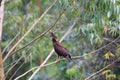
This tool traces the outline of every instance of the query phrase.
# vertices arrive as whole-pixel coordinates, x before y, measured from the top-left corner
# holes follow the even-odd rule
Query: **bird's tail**
[[[73,63],[78,65],[80,68],[81,64],[77,62],[74,60],[73,61],[70,55],[67,55],[66,58],[69,62],[73,62]],[[82,60],[85,60],[83,57]]]
[[[68,55],[67,57],[66,55],[66,59],[70,62],[74,62],[73,63],[80,67],[82,65],[74,60],[73,61],[70,55]],[[83,57],[82,60],[85,60]]]
[[[65,57],[67,58],[66,59],[70,62],[72,61],[71,56],[69,55]]]
[[[70,62],[72,62],[78,66],[80,66],[80,64],[73,60],[72,59],[70,55],[68,55],[67,57],[66,55],[66,59]]]

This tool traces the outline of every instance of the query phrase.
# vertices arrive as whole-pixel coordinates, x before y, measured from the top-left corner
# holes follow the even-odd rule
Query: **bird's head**
[[[53,32],[50,32],[52,39],[53,42],[56,42],[57,40],[57,38]]]

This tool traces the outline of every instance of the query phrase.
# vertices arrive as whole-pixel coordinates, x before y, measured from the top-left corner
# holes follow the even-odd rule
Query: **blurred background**
[[[42,64],[45,59],[49,54],[53,48],[51,38],[49,32],[48,32],[35,41],[31,42],[33,40],[53,25],[58,18],[61,12],[65,10],[60,18],[56,24],[51,30],[57,36],[59,40],[64,36],[76,19],[79,19],[76,24],[72,29],[69,35],[65,37],[62,43],[69,51],[72,57],[76,56],[80,57],[81,55],[82,59],[76,58],[72,59],[79,64],[77,64],[70,62],[70,63],[66,60],[62,60],[59,62],[43,67],[33,78],[33,80],[84,80],[88,77],[107,66],[120,57],[120,21],[120,0],[58,0],[54,5],[44,16],[35,26],[31,31],[17,46],[13,51],[11,56],[6,60],[4,64],[5,76],[6,80],[13,80],[27,71],[33,68]],[[8,52],[16,43],[30,28],[35,22],[48,8],[50,6],[54,3],[54,0],[5,0],[4,9],[3,31],[2,34],[2,54],[4,58]],[[88,80],[120,80],[120,59],[117,62],[101,71],[97,74]],[[28,80],[35,71],[35,68],[27,74],[18,80]],[[48,63],[54,62],[58,55],[54,52],[53,54],[47,62]],[[24,46],[30,42],[32,44]]]

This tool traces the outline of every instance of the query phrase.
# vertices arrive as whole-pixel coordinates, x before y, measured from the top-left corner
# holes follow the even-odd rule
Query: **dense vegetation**
[[[119,80],[120,78],[120,21],[120,0],[6,0],[4,6],[4,18],[3,22],[2,41],[2,53],[4,65],[4,72],[6,80],[12,80],[16,79],[23,80],[61,80]],[[56,61],[57,55],[52,50],[53,48],[51,38],[49,31],[54,32],[63,45],[68,49],[71,56],[72,56],[73,60],[76,64],[72,62],[69,63],[66,59],[61,58],[61,59]],[[30,70],[27,74],[24,73]]]

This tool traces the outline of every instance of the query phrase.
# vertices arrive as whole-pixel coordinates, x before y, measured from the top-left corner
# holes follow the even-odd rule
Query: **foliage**
[[[79,20],[68,36],[63,40],[62,44],[69,49],[71,56],[83,56],[81,57],[86,60],[74,59],[72,59],[81,65],[79,65],[75,64],[71,62],[72,63],[68,63],[67,60],[61,60],[60,62],[44,67],[34,76],[33,80],[68,80],[85,80],[85,78],[103,68],[120,57],[120,40],[113,42],[112,41],[118,38],[120,34],[119,27],[120,29],[120,1],[118,0],[58,0],[58,2],[52,8],[49,12],[45,14],[42,20],[38,22],[34,29],[29,33],[15,49],[14,51],[21,48],[41,34],[53,25],[56,20],[61,12],[65,9],[65,11],[55,26],[51,31],[55,32],[59,39],[68,31],[69,27],[73,24],[75,19],[78,18]],[[3,27],[3,32],[2,49],[3,51],[7,45],[6,51],[3,54],[3,58],[5,57],[8,52],[16,43],[29,29],[42,14],[54,1],[55,0],[9,0],[9,1],[5,3],[5,7]],[[34,67],[38,66],[43,63],[43,62],[53,48],[50,36],[48,31],[48,33],[41,37],[36,41],[20,50],[16,52],[8,58],[4,65],[5,68],[6,80],[10,79],[12,80],[17,77]],[[91,80],[105,80],[109,79],[113,80],[118,78],[119,79],[120,78],[116,76],[120,76],[120,71],[115,71],[120,69],[119,65],[115,64],[114,65],[103,71],[97,75],[95,75],[94,78],[89,79]],[[34,70],[33,70],[28,74],[21,78],[21,80],[28,80],[31,75],[36,71]],[[55,52],[51,57],[47,63],[50,63],[56,60],[57,56]],[[9,45],[9,47],[8,45],[12,40],[14,41]],[[93,54],[89,53],[93,52]],[[6,71],[11,70],[8,72]],[[15,66],[12,65],[15,64]]]

